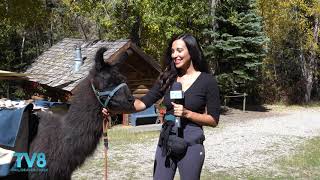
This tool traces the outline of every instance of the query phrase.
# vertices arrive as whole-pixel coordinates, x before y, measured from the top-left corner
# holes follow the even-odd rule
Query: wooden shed
[[[153,59],[142,51],[142,50],[129,40],[107,41],[102,40],[92,41],[85,41],[81,39],[77,39],[65,38],[50,48],[39,56],[30,67],[28,67],[26,72],[30,80],[46,86],[49,90],[57,92],[56,94],[61,95],[67,93],[72,93],[80,81],[87,76],[94,63],[94,58],[96,51],[101,47],[105,47],[109,49],[104,53],[105,61],[113,62],[117,60],[119,55],[123,53],[123,52],[128,53],[128,57],[121,66],[120,71],[128,78],[128,84],[134,95],[134,96],[139,97],[143,96],[152,86],[161,71],[160,65]],[[81,55],[80,57],[83,61],[83,63],[77,71],[74,70],[75,58],[77,58],[75,52],[76,48],[81,49]]]

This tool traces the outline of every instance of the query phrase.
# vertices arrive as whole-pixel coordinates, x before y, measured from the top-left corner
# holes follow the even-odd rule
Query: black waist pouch
[[[176,134],[172,132],[172,128],[174,127],[174,122],[172,121],[166,121],[163,125],[159,140],[159,144],[158,142],[159,147],[161,147],[162,151],[162,156],[170,156],[178,158],[184,156],[185,152],[186,153],[188,146],[187,142],[182,138],[177,136]]]
[[[187,151],[188,145],[184,139],[175,135],[176,134],[171,134],[173,135],[169,135],[169,138],[167,143],[169,154],[170,155],[174,157],[183,157]]]

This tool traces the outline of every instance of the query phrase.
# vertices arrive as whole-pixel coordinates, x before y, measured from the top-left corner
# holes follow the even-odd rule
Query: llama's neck
[[[67,144],[73,143],[73,146],[67,148],[73,148],[68,152],[74,153],[81,152],[87,155],[91,154],[95,149],[97,145],[102,134],[102,125],[103,123],[102,118],[101,107],[91,88],[90,79],[86,77],[78,86],[74,96],[69,110],[63,125],[63,134],[68,137],[63,139],[66,141],[73,141],[64,143]]]

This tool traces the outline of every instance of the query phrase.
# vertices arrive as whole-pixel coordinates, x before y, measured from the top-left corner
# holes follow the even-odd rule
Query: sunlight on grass
[[[146,141],[150,139],[157,138],[159,137],[159,131],[137,132],[132,132],[128,129],[124,127],[125,128],[118,128],[108,129],[109,147],[110,152],[108,153],[108,171],[112,172],[113,171],[117,171],[120,165],[118,163],[121,159],[126,158],[116,154],[111,157],[110,154],[111,151],[113,151],[113,148],[117,147],[117,151],[126,152],[127,144],[132,144],[141,143]],[[100,142],[94,155],[89,157],[86,161],[84,165],[77,169],[73,175],[73,179],[103,179],[104,173],[104,165],[105,165],[103,140],[102,138]],[[134,175],[136,167],[131,167],[126,171],[132,171],[131,173],[127,173],[129,179],[130,174]],[[134,179],[133,177],[130,179]]]
[[[318,101],[314,102],[311,102],[307,104],[299,105],[288,105],[284,103],[278,102],[280,103],[271,104],[269,104],[263,105],[269,109],[273,109],[271,110],[281,112],[288,111],[292,111],[308,109],[319,110],[320,112],[320,102]]]
[[[128,129],[110,129],[112,130],[108,130],[108,134],[109,140],[111,143],[124,143],[128,142],[133,143],[137,143],[142,142],[148,139],[157,138],[159,137],[160,132],[158,131],[139,132],[132,132]]]
[[[296,154],[292,155],[293,156],[286,157],[278,161],[279,166],[284,170],[288,176],[285,177],[296,178],[309,178],[320,177],[320,137],[317,137],[305,142],[302,147],[299,148]]]
[[[211,172],[205,169],[202,172],[201,176],[201,180],[207,180],[216,179],[221,180],[244,179],[258,180],[271,179],[318,179],[320,176],[320,137],[317,137],[307,141],[298,148],[296,149],[296,153],[294,154],[283,157],[275,161],[273,166],[266,169],[253,170],[247,169],[242,170],[238,171],[229,171]]]

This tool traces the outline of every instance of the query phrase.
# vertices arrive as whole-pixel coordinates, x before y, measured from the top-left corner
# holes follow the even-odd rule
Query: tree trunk
[[[316,14],[314,19],[313,26],[313,37],[314,43],[313,41],[310,53],[310,58],[308,61],[304,61],[303,71],[304,79],[305,77],[306,87],[305,101],[306,103],[310,102],[311,98],[311,92],[313,87],[314,81],[314,74],[317,69],[317,64],[316,59],[317,57],[315,45],[319,43],[318,34],[319,36],[319,16],[320,15]]]
[[[80,26],[80,28],[86,41],[88,40],[88,36],[87,36],[83,23],[84,25],[84,20],[79,16],[77,16],[76,19],[78,19],[78,22]]]
[[[102,32],[99,18],[97,16],[96,21],[95,25],[96,23],[96,28],[98,32],[97,31],[98,35],[98,39],[101,40],[102,40]]]
[[[305,92],[304,97],[304,102],[306,103],[310,102],[311,93],[313,81],[313,69],[311,67],[312,56],[311,55],[308,60],[308,57],[304,55],[304,51],[302,47],[301,48],[300,54],[300,58],[302,65],[302,73],[304,81],[305,86],[304,88]]]
[[[40,54],[39,44],[38,33],[37,34],[38,31],[34,25],[34,35],[36,43],[36,52],[38,57]]]
[[[9,5],[7,0],[5,0],[5,4],[4,2],[6,11],[5,15],[8,16],[9,10]]]
[[[306,77],[305,78],[306,82],[306,86],[305,101],[306,103],[310,102],[311,98],[311,93],[313,85],[314,80],[313,82],[314,77],[313,79],[313,74],[314,74],[312,69],[309,69]]]
[[[211,0],[211,10],[210,14],[212,18],[212,23],[211,21],[212,25],[212,29],[214,33],[215,30],[217,25],[215,19],[215,10],[217,5],[219,1],[220,0]]]
[[[49,39],[49,43],[50,47],[53,46],[53,9],[51,9],[50,17],[51,15],[50,20],[50,28]]]
[[[25,43],[26,32],[23,32],[22,43],[21,43],[20,58],[20,62],[22,65],[23,61],[23,54]]]
[[[141,47],[141,30],[142,26],[141,25],[141,18],[139,14],[138,16],[137,14],[136,19],[135,23],[134,23],[130,33],[130,38],[132,41],[133,42],[138,46]]]

